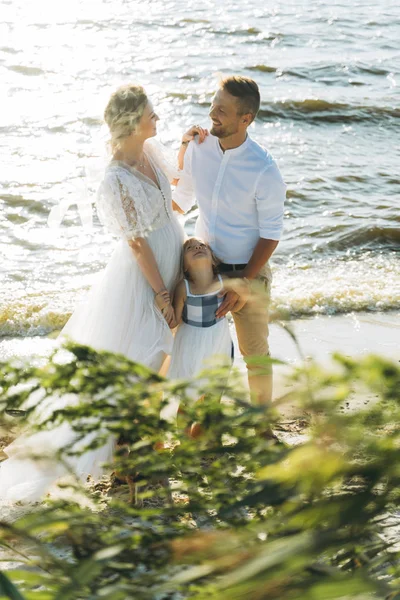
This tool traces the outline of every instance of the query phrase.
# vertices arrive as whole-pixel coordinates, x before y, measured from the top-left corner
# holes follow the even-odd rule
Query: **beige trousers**
[[[258,278],[251,283],[252,292],[248,301],[240,311],[231,314],[234,320],[240,351],[246,363],[250,390],[253,401],[259,404],[265,404],[270,402],[272,398],[272,366],[262,359],[270,355],[268,341],[269,329],[268,325],[269,319],[269,311],[272,276],[268,262],[260,272]],[[227,273],[231,277],[239,276],[240,272],[235,271]],[[258,361],[255,357],[261,357]]]

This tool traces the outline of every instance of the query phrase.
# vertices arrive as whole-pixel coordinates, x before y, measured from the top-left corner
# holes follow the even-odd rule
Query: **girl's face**
[[[184,266],[184,271],[191,271],[189,269],[195,265],[206,264],[212,267],[212,255],[211,250],[207,244],[196,238],[191,238],[185,243],[183,260]]]

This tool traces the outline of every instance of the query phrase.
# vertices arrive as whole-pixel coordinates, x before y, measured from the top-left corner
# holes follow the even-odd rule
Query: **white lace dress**
[[[66,336],[78,342],[95,348],[123,354],[130,358],[156,370],[160,368],[166,354],[172,353],[173,336],[164,318],[154,303],[154,293],[141,271],[128,244],[129,239],[141,236],[146,238],[154,254],[161,275],[168,290],[172,293],[179,275],[184,232],[172,210],[171,188],[166,176],[157,165],[157,156],[148,144],[145,150],[157,176],[158,186],[150,179],[123,163],[114,161],[109,164],[98,193],[97,208],[102,223],[114,234],[120,238],[108,264],[97,282],[88,293],[86,300],[78,306],[61,333],[61,341]],[[9,458],[0,464],[0,501],[20,501],[31,502],[41,499],[65,474],[63,468],[50,461],[35,462],[26,457],[31,449],[37,454],[45,453],[50,455],[60,448],[64,447],[74,439],[74,433],[66,423],[57,428],[28,436],[23,434],[4,450]],[[89,474],[96,480],[102,473],[102,464],[112,460],[114,440],[110,439],[104,447],[70,460],[70,466],[78,477],[85,480]],[[54,397],[48,411],[58,409],[78,399],[67,397]]]

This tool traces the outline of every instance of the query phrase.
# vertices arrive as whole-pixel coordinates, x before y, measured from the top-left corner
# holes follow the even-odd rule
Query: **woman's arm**
[[[182,316],[184,305],[186,298],[186,288],[184,280],[181,280],[178,284],[175,290],[173,300],[173,308],[174,308],[176,324],[180,324],[182,320]]]
[[[176,326],[174,312],[168,290],[166,288],[160,273],[152,250],[145,238],[141,237],[137,237],[128,242],[134,254],[140,268],[147,281],[155,293],[155,302],[161,311],[169,326],[172,328]]]
[[[170,327],[175,327],[174,314],[170,297],[159,271],[158,266],[152,251],[144,236],[145,229],[140,221],[139,214],[135,203],[140,201],[140,196],[135,201],[135,195],[139,188],[136,178],[123,169],[114,169],[106,172],[104,181],[99,191],[97,204],[100,220],[114,233],[126,239],[132,250],[144,276],[155,293],[155,301]]]

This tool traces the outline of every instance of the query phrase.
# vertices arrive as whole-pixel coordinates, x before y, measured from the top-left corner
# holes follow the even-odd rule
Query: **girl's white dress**
[[[208,294],[191,294],[189,282],[185,279],[187,297],[185,303],[183,314],[183,320],[179,326],[175,337],[168,377],[172,379],[191,379],[197,377],[201,371],[215,365],[216,360],[220,364],[231,364],[233,357],[233,344],[230,334],[228,321],[226,317],[217,320],[213,319],[215,311],[224,299],[217,297],[223,287],[222,279],[219,275],[220,288]],[[176,417],[179,401],[171,401],[162,411],[163,418],[172,420]],[[199,397],[195,384],[187,389],[187,394],[195,400]]]
[[[157,153],[151,144],[146,143],[145,150],[157,176],[158,184],[124,163],[113,161],[108,165],[98,193],[97,208],[100,219],[109,230],[120,238],[108,264],[97,282],[88,293],[86,300],[77,308],[61,333],[61,342],[65,337],[97,349],[120,353],[155,370],[160,368],[166,354],[172,354],[173,336],[164,318],[154,303],[154,293],[141,271],[128,242],[132,238],[144,236],[153,251],[161,276],[171,295],[179,277],[184,231],[173,212],[170,183],[161,168]],[[64,469],[50,461],[35,462],[26,457],[31,449],[36,454],[51,454],[70,443],[75,435],[67,423],[59,427],[30,435],[22,435],[4,449],[9,458],[0,464],[0,500],[32,502],[41,499],[65,473]],[[69,459],[69,463],[76,475],[84,481],[89,474],[96,480],[102,473],[102,463],[112,460],[114,440],[110,439],[108,443],[98,450],[87,452],[82,457]],[[57,397],[53,397],[45,410],[50,412],[77,401],[76,397]]]

